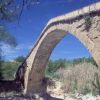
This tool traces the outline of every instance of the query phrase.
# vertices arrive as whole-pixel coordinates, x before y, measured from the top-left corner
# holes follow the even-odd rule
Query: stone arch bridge
[[[45,69],[49,58],[54,48],[66,34],[70,33],[71,34],[81,41],[84,45],[89,51],[93,57],[96,62],[98,66],[99,69],[100,67],[100,2],[98,2],[96,3],[69,13],[51,19],[47,24],[41,34],[31,51],[23,63],[19,68],[16,74],[16,79],[17,79],[21,80],[24,86],[24,94],[31,95],[34,93],[46,93],[46,82],[44,76],[45,78]]]

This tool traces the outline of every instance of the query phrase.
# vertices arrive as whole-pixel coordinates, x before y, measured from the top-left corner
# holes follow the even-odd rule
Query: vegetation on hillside
[[[11,80],[15,78],[15,74],[18,68],[23,61],[24,61],[25,57],[21,56],[17,57],[14,61],[0,61],[1,66],[0,67],[1,68],[0,71],[2,77],[0,79],[9,80]]]
[[[52,61],[54,60],[49,60],[49,61],[46,68],[46,75],[52,77],[50,76],[54,76],[55,72],[59,69],[65,68],[73,66],[73,67],[78,64],[80,64],[84,62],[94,64],[92,65],[96,65],[96,63],[92,57],[88,58],[86,58],[82,57],[84,58],[79,58],[71,60],[61,59],[56,60]]]
[[[22,56],[18,56],[15,60],[17,62],[22,63],[25,59],[26,58]]]
[[[94,95],[100,95],[100,74],[99,70],[96,66],[96,63],[93,58],[77,58],[79,59],[69,60],[61,59],[53,61],[51,60],[49,61],[47,66],[46,73],[47,77],[54,78],[60,81],[64,84],[62,88],[64,89],[66,93],[78,93],[76,92],[83,94],[92,93]]]
[[[56,70],[63,69],[73,66],[73,67],[78,64],[80,64],[84,62],[91,63],[91,64],[95,64],[95,60],[94,62],[93,58],[77,58],[79,59],[70,60],[60,59],[53,61],[54,60],[49,60],[49,61],[46,68],[46,76],[53,77],[54,77],[56,72],[58,71]],[[2,67],[0,67],[1,68],[0,71],[1,75],[2,74],[4,79],[13,79],[14,77],[14,75],[19,66],[25,59],[25,57],[21,56],[17,57],[14,61],[9,62],[11,61],[7,62],[9,61],[2,61],[4,60],[0,61],[0,63]]]
[[[64,84],[62,88],[64,89],[66,93],[76,93],[76,92],[84,94],[91,93],[95,95],[99,94],[100,96],[100,73],[96,67],[95,64],[95,60],[94,62],[93,58],[78,58],[80,59],[69,60],[61,59],[53,61],[55,60],[49,60],[49,61],[46,68],[46,77],[55,78],[55,79],[60,81]],[[19,66],[23,61],[25,58],[22,56],[20,56],[16,58],[15,61],[9,62],[1,61],[2,66],[0,71],[2,74],[3,79],[10,80],[14,79],[15,76],[14,76]]]
[[[2,75],[1,70],[2,70],[1,66],[2,68],[2,60],[1,62],[2,56],[2,51],[1,46],[2,48],[2,43],[6,43],[10,45],[11,46],[16,46],[17,44],[15,37],[9,33],[6,27],[7,26],[6,23],[11,22],[17,20],[18,20],[19,23],[19,21],[21,16],[24,9],[25,8],[26,8],[33,4],[33,3],[35,4],[36,2],[36,4],[40,1],[36,0],[0,0],[0,78],[0,79],[4,78],[1,76]]]

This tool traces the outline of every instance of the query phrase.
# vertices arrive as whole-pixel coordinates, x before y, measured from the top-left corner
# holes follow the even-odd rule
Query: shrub
[[[98,72],[98,69],[92,64],[84,62],[84,63],[77,64],[72,66],[73,67],[67,67],[64,69],[59,69],[56,73],[57,78],[64,83],[64,88],[66,92],[74,92],[72,93],[78,92],[84,94],[88,94],[86,93],[92,92],[92,91],[94,88],[92,84],[91,85],[91,81],[94,81],[95,73],[96,72]]]
[[[56,71],[61,68],[65,68],[66,60],[62,59],[58,59],[60,60],[54,60],[56,61],[50,60],[49,60],[46,70],[46,75],[50,75],[53,76]]]
[[[17,69],[18,68],[20,63],[14,62],[4,62],[2,65],[2,74],[4,78],[4,79],[11,80],[9,79],[14,79],[14,74],[16,73]]]
[[[15,60],[17,62],[23,62],[25,59],[26,58],[22,56],[18,56]]]
[[[85,28],[88,32],[92,24],[92,20],[90,16],[86,16],[84,19],[85,19]]]

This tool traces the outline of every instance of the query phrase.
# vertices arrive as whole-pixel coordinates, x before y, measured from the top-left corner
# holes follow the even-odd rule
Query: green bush
[[[22,56],[18,56],[15,60],[17,62],[23,62],[25,59],[26,58]]]
[[[55,77],[56,76],[55,73],[58,69],[68,67],[74,66],[81,63],[85,62],[90,63],[94,65],[96,65],[96,64],[93,58],[92,57],[88,58],[82,57],[84,58],[79,58],[72,60],[59,59],[54,61],[53,60],[49,60],[49,61],[46,68],[46,75],[48,76],[52,76],[50,77],[54,76]]]
[[[16,62],[3,62],[2,65],[2,74],[3,78],[8,80],[13,79],[14,79],[14,76],[20,63]]]
[[[49,60],[46,70],[46,75],[48,75],[53,76],[56,71],[61,68],[65,68],[66,60],[62,59],[58,59],[60,60],[54,60],[56,61],[50,60]]]
[[[85,28],[88,32],[92,24],[92,20],[90,16],[86,16],[84,19],[85,19]]]
[[[94,65],[96,65],[96,63],[92,57],[87,58],[83,57],[84,58],[79,58],[72,60],[72,62],[75,66],[75,64],[79,64],[85,62],[90,63]]]

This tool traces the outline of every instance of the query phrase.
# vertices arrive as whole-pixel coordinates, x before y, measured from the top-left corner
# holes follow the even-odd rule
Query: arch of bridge
[[[72,13],[57,17],[49,21],[47,25],[43,31],[40,37],[36,43],[34,47],[29,55],[26,60],[24,64],[25,67],[26,65],[26,70],[24,78],[25,82],[25,88],[24,93],[27,94],[31,94],[37,92],[42,92],[46,91],[45,85],[43,84],[43,80],[45,76],[45,69],[49,58],[54,48],[66,34],[70,33],[71,34],[81,41],[84,45],[89,51],[93,57],[99,67],[100,67],[100,28],[99,30],[100,26],[100,2],[96,4],[95,3],[96,7],[94,11],[93,5],[89,7],[86,7],[80,10],[73,12]],[[91,25],[90,29],[88,30],[85,29],[85,20],[83,16],[87,16],[88,12],[89,13],[92,20],[91,21],[92,24]],[[90,11],[87,10],[90,9]],[[83,12],[84,10],[84,14]]]

